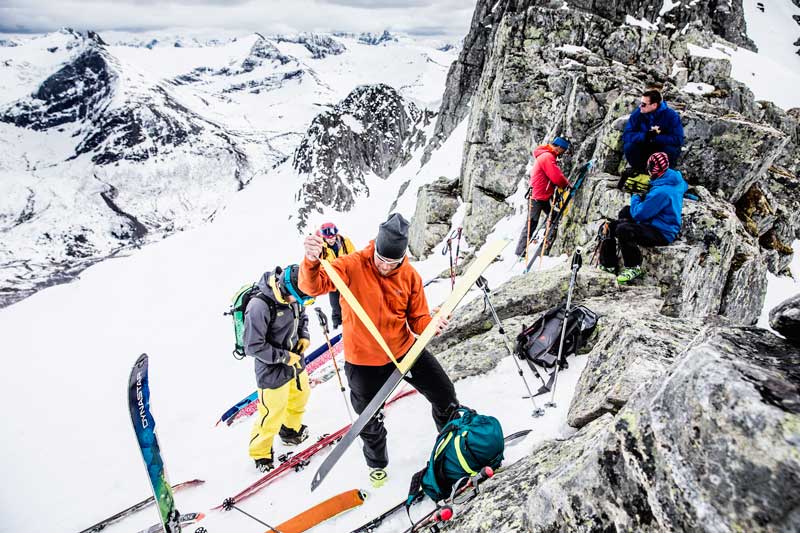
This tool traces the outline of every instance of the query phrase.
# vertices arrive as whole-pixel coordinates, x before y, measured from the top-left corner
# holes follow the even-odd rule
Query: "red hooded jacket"
[[[556,188],[565,188],[569,186],[568,181],[558,166],[556,160],[556,154],[552,145],[546,144],[536,148],[533,153],[535,161],[530,178],[530,185],[532,189],[532,198],[535,200],[549,200],[552,196]]]

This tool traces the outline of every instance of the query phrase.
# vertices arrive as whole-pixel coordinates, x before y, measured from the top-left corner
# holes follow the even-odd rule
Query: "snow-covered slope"
[[[442,52],[405,38],[368,45],[358,37],[305,34],[268,38],[259,34],[219,39],[187,37],[182,45],[172,36],[149,47],[125,38],[105,41],[102,36],[65,30],[53,34],[12,40],[17,46],[0,46],[0,190],[4,199],[0,208],[0,304],[13,302],[45,286],[71,278],[84,267],[126,248],[146,243],[211,220],[250,181],[290,158],[314,118],[361,85],[382,83],[396,91],[406,105],[435,109],[453,52]],[[301,180],[291,180],[299,191]]]

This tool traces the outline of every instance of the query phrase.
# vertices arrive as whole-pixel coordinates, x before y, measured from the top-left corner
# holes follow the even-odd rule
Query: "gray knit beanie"
[[[379,255],[388,259],[400,259],[405,255],[408,242],[408,233],[409,223],[403,216],[398,213],[392,213],[384,223],[380,224],[378,234],[375,243],[376,250]]]

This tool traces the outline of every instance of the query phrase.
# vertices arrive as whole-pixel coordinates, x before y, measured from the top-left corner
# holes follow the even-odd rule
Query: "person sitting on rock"
[[[323,239],[323,247],[322,258],[332,263],[336,258],[355,252],[355,247],[349,238],[340,234],[337,227],[331,222],[326,222],[320,226],[319,234]],[[331,291],[329,297],[333,329],[340,327],[342,323],[342,314],[340,300],[340,293],[337,291]]]
[[[651,155],[657,152],[666,153],[669,159],[669,166],[675,168],[684,140],[684,133],[679,114],[663,101],[661,93],[654,89],[649,89],[642,94],[639,106],[630,116],[626,124],[622,137],[624,155],[631,168],[625,171],[628,176],[646,172],[645,165]]]
[[[538,146],[533,153],[535,160],[530,177],[530,197],[529,220],[521,232],[515,252],[518,258],[525,256],[527,246],[532,235],[537,227],[541,213],[548,215],[551,209],[550,201],[557,188],[567,188],[571,185],[557,164],[557,158],[567,151],[571,143],[563,137],[556,137],[551,143]]]
[[[618,283],[625,284],[642,275],[642,255],[637,245],[651,246],[664,246],[675,240],[681,228],[683,195],[688,190],[688,185],[680,172],[670,168],[667,153],[657,152],[648,158],[646,168],[651,178],[649,191],[645,195],[635,194],[631,196],[630,205],[625,207],[619,212],[617,220],[608,221],[608,233],[601,243],[600,252],[600,268],[605,271],[615,273],[618,265],[617,250],[617,241],[622,254],[624,268],[617,277]]]

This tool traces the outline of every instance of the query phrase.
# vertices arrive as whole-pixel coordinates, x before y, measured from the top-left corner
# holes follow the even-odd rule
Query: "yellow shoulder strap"
[[[381,347],[392,362],[400,369],[400,366],[380,333],[363,308],[333,267],[326,259],[320,259],[321,263],[327,274],[338,290],[376,341]]]

